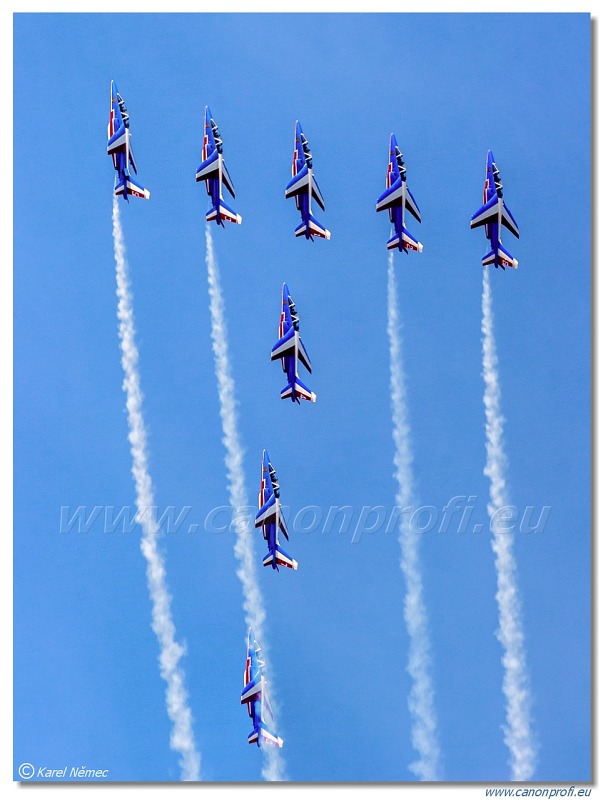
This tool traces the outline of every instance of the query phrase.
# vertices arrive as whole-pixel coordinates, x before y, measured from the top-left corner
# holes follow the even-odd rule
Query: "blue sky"
[[[394,504],[386,313],[387,219],[373,207],[384,186],[389,132],[394,131],[406,158],[409,185],[422,211],[423,223],[409,225],[425,246],[421,255],[396,254],[415,473],[421,502],[441,509],[456,495],[477,497],[470,523],[487,524],[480,328],[482,233],[469,230],[469,216],[480,206],[486,150],[493,149],[522,238],[505,237],[520,269],[492,275],[511,499],[519,508],[552,506],[544,533],[517,535],[516,547],[539,752],[538,781],[584,781],[590,779],[590,31],[588,15],[457,15],[33,14],[14,19],[14,528],[15,624],[14,763],[108,767],[114,780],[178,780],[177,756],[168,747],[169,733],[138,533],[60,532],[61,507],[125,506],[134,502],[117,332],[111,217],[113,170],[105,148],[110,79],[115,79],[128,105],[140,178],[152,199],[121,206],[131,274],[153,479],[159,508],[188,506],[198,533],[166,534],[163,545],[178,637],[188,643],[184,665],[205,780],[259,780],[261,754],[246,744],[249,721],[240,704],[245,630],[231,535],[202,531],[209,509],[228,503],[210,333],[203,236],[207,194],[194,180],[202,143],[203,106],[208,102],[221,130],[242,224],[213,232],[226,303],[250,502],[255,502],[262,448],[267,447],[293,514],[305,506],[386,506]],[[295,781],[412,781],[402,577],[396,536],[382,531],[352,543],[352,534],[293,531],[289,551],[301,564],[298,573],[260,574],[288,776]],[[430,531],[421,542],[425,597],[430,619],[436,708],[446,781],[505,781],[510,773],[500,727],[504,720],[493,558],[487,534]],[[277,334],[281,283],[286,280],[297,303],[319,402],[297,408],[278,399],[284,377],[267,356]],[[327,209],[318,216],[333,233],[330,242],[296,241],[297,211],[285,198],[296,118],[307,133]]]

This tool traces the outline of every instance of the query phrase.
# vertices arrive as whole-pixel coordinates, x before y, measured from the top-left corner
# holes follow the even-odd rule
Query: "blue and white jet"
[[[130,141],[129,115],[126,109],[125,102],[119,93],[115,82],[111,80],[110,95],[110,118],[108,126],[108,138],[107,153],[111,155],[116,172],[114,192],[115,196],[121,196],[128,202],[128,195],[146,199],[150,198],[150,192],[133,179],[129,171],[130,165],[136,174],[137,169]]]
[[[224,226],[224,220],[241,225],[242,217],[226,204],[223,198],[223,186],[235,197],[234,187],[224,161],[223,152],[223,143],[216,123],[211,114],[209,107],[205,105],[204,120],[204,137],[201,157],[203,161],[196,172],[196,182],[205,181],[206,188],[211,204],[206,216],[208,222],[215,220],[217,224]]]
[[[263,742],[282,748],[283,740],[268,727],[265,719],[269,716],[273,721],[273,714],[268,697],[264,672],[265,663],[261,658],[261,649],[254,637],[250,627],[248,631],[246,664],[244,674],[244,688],[241,694],[241,704],[246,704],[249,715],[253,722],[253,729],[248,738],[248,744],[256,744],[259,748]]]
[[[390,136],[389,151],[389,159],[386,180],[386,190],[379,198],[376,204],[376,212],[388,210],[395,233],[387,242],[387,250],[397,249],[406,253],[410,250],[422,253],[423,246],[408,230],[405,226],[405,213],[407,209],[416,219],[420,224],[421,218],[419,209],[407,185],[406,178],[406,166],[403,159],[403,155],[397,143],[395,136],[392,132]]]
[[[298,120],[295,124],[294,149],[292,167],[292,178],[285,189],[285,199],[295,197],[296,206],[301,213],[302,222],[295,230],[295,237],[304,236],[312,241],[315,236],[329,240],[332,234],[312,215],[311,203],[313,198],[324,212],[325,208],[324,200],[313,173],[312,156],[308,142]]]
[[[299,333],[299,318],[293,299],[285,282],[282,288],[282,307],[279,326],[279,339],[273,347],[271,353],[271,360],[281,360],[282,368],[287,376],[288,382],[281,392],[281,399],[290,399],[294,402],[300,403],[300,398],[313,402],[316,402],[316,394],[309,389],[298,377],[298,365],[299,361],[311,373],[312,369],[310,360]]]
[[[264,449],[262,457],[261,482],[258,500],[259,509],[255,518],[255,527],[261,527],[263,536],[268,546],[268,552],[263,561],[263,565],[278,570],[279,565],[297,570],[298,562],[293,559],[281,548],[278,536],[280,530],[288,541],[289,535],[285,520],[282,514],[280,499],[280,488],[275,470],[269,460],[268,453]]]
[[[503,246],[501,241],[502,225],[519,238],[519,229],[513,216],[503,200],[503,186],[498,168],[496,164],[491,150],[488,150],[486,165],[486,177],[483,196],[483,205],[471,217],[470,225],[472,229],[481,226],[485,226],[485,235],[490,242],[491,250],[481,259],[484,267],[493,264],[496,268],[500,266],[503,270],[507,267],[518,268],[518,261]]]

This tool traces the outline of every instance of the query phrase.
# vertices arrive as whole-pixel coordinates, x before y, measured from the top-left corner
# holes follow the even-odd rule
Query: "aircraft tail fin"
[[[221,199],[220,200],[217,206],[213,205],[206,214],[206,220],[209,222],[216,220],[219,224],[223,224],[223,220],[225,220],[237,224],[242,224],[242,216],[238,214],[232,209]]]
[[[299,403],[300,398],[307,400],[311,402],[316,402],[316,394],[313,392],[296,376],[294,382],[290,382],[285,386],[281,392],[281,399],[290,399]]]
[[[310,214],[307,222],[302,222],[295,230],[295,237],[304,236],[307,238],[312,238],[315,236],[329,240],[331,236],[331,234],[317,219]]]

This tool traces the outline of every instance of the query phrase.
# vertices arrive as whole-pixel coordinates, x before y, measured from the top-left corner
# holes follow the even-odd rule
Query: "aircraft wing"
[[[196,172],[196,181],[203,181],[212,178],[217,178],[219,175],[219,152],[215,149],[208,157],[198,168]]]
[[[509,209],[508,209],[503,200],[502,209],[502,215],[501,220],[503,225],[509,230],[519,239],[519,229],[515,220]]]
[[[301,338],[299,338],[298,343],[298,356],[299,360],[311,374],[312,371],[311,363],[307,352]]]
[[[313,173],[312,174],[312,196],[316,201],[320,207],[324,212],[325,206],[323,197]]]
[[[307,193],[309,181],[310,179],[308,166],[304,165],[300,171],[295,175],[287,185],[285,189],[285,198],[288,199],[300,194]]]
[[[419,222],[421,222],[421,218],[419,209],[413,196],[405,183],[406,201],[406,208],[415,218]]]
[[[293,355],[295,348],[295,331],[292,325],[286,334],[278,340],[271,350],[271,360],[277,360],[287,355]]]
[[[120,117],[120,121],[112,136],[109,138],[107,148],[107,153],[111,154],[126,148],[128,131]]]
[[[222,180],[223,184],[231,194],[234,199],[235,196],[235,192],[233,183],[225,164],[223,159],[222,161]]]
[[[135,174],[137,174],[137,169],[131,144],[130,142],[128,149],[128,155],[129,161],[133,169]]]
[[[399,176],[392,184],[391,186],[384,191],[378,199],[376,206],[376,210],[377,212],[388,209],[396,205],[401,205],[405,189],[402,184],[402,180]]]
[[[244,688],[241,693],[241,704],[249,703],[263,693],[264,689],[264,676],[259,676],[261,677],[252,679]]]
[[[259,527],[276,521],[277,512],[276,497],[272,492],[269,497],[257,513],[255,519],[255,527]]]
[[[494,194],[493,197],[472,215],[470,225],[471,229],[494,222],[498,216],[498,195]]]
[[[289,534],[286,522],[283,516],[279,512],[278,519],[279,523],[279,527],[281,531],[287,540],[288,542],[289,540]]]

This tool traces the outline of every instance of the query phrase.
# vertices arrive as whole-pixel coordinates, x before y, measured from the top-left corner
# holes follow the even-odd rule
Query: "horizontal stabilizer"
[[[290,557],[279,545],[276,545],[274,552],[270,552],[263,558],[263,566],[271,566],[276,567],[280,565],[294,570],[298,570],[298,562]]]
[[[411,250],[417,252],[422,252],[424,246],[417,239],[413,237],[405,227],[403,227],[401,237],[396,233],[387,243],[387,249],[392,250],[396,249],[406,251]]]
[[[145,199],[150,199],[150,191],[140,185],[127,174],[124,179],[116,183],[114,193],[117,196],[122,196],[129,195]]]
[[[290,399],[299,402],[299,398],[307,400],[311,402],[316,402],[316,394],[309,389],[297,376],[294,383],[288,383],[286,387],[281,392],[281,399]]]
[[[329,240],[331,237],[331,233],[324,227],[311,215],[310,215],[307,223],[303,222],[295,229],[295,236],[298,237],[304,235],[308,238],[315,236]]]
[[[223,219],[224,220],[237,224],[242,224],[242,216],[238,214],[232,209],[222,200],[220,200],[218,207],[212,206],[206,214],[206,220],[210,222],[215,220],[222,224]]]
[[[265,742],[272,745],[282,748],[283,744],[283,739],[271,731],[266,727],[262,725],[260,732],[263,744]]]
[[[279,737],[263,725],[259,731],[255,729],[248,735],[248,744],[260,744],[259,739],[261,734],[261,742],[270,744],[282,748],[283,744],[283,739]]]
[[[491,250],[482,258],[482,265],[485,267],[494,264],[503,268],[508,267],[517,269],[518,265],[518,261],[499,243],[497,251]]]
[[[500,265],[505,267],[516,268],[518,267],[518,262],[503,246],[499,241],[498,250],[498,260]]]

